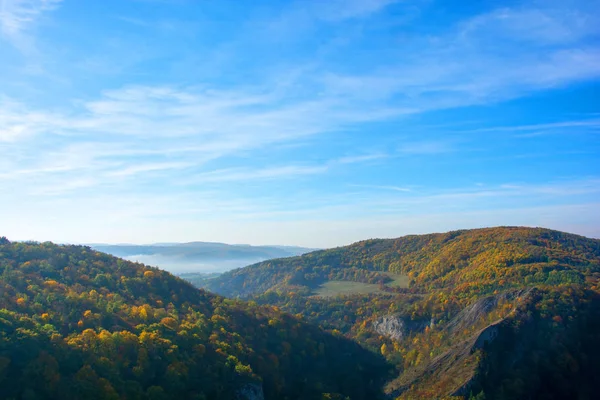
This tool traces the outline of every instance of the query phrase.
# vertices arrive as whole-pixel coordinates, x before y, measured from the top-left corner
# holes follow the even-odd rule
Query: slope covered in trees
[[[600,373],[598,342],[600,338],[600,297],[597,290],[600,273],[600,240],[545,229],[503,227],[406,237],[390,240],[369,240],[336,249],[315,252],[299,257],[264,262],[224,274],[209,282],[210,288],[225,295],[244,297],[261,304],[274,305],[354,340],[384,356],[396,366],[397,377],[386,385],[386,389],[391,398],[414,399],[446,398],[529,399],[594,398],[594,376]],[[379,283],[381,290],[377,293],[349,295],[325,298],[316,296],[318,285],[333,280]],[[390,286],[389,272],[408,276],[410,283],[407,289]]]
[[[390,278],[380,272],[386,271],[408,275],[411,281],[411,288],[422,291],[443,288],[456,288],[462,293],[490,291],[526,284],[582,283],[586,276],[597,276],[600,272],[598,261],[600,253],[600,241],[566,233],[538,228],[502,227],[449,232],[441,234],[415,235],[394,239],[367,240],[343,247],[313,252],[302,256],[267,261],[225,273],[208,283],[207,288],[215,292],[231,297],[242,297],[284,287],[307,288],[311,289],[328,280],[348,280],[372,283],[387,282]]]
[[[367,351],[342,336],[329,334],[275,308],[227,299],[196,289],[192,285],[161,270],[129,262],[80,246],[58,246],[51,243],[11,243],[3,237],[0,241],[0,399],[166,399],[170,398],[207,399],[263,398],[269,399],[354,398],[377,398],[380,381],[387,369],[383,358]]]
[[[170,398],[211,399],[309,399],[377,399],[384,382],[388,398],[411,399],[549,399],[595,399],[595,378],[600,372],[600,293],[600,241],[545,229],[495,228],[399,238],[395,240],[368,240],[347,247],[312,253],[305,256],[261,263],[207,281],[222,293],[246,297],[248,302],[213,295],[163,271],[119,259],[81,246],[57,246],[50,243],[13,243],[0,238],[0,398],[13,399],[166,399]],[[377,283],[380,291],[332,297],[315,296],[317,286],[332,280]],[[391,279],[399,274],[409,278],[409,288],[395,286]]]

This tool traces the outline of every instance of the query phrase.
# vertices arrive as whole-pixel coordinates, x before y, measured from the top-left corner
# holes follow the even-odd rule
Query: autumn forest
[[[501,227],[359,242],[348,246],[259,263],[195,283],[201,288],[157,268],[127,261],[81,246],[64,246],[48,243],[0,241],[0,399],[396,399],[595,399],[594,379],[600,371],[600,240],[538,228]]]

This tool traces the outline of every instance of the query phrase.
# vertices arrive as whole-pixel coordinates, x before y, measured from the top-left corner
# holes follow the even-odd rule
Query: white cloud
[[[295,67],[265,71],[241,86],[160,84],[126,84],[82,99],[59,102],[63,111],[46,109],[0,98],[0,189],[27,213],[26,204],[46,225],[44,212],[65,216],[75,209],[78,219],[93,214],[100,227],[125,221],[147,227],[157,218],[187,216],[196,222],[178,225],[193,233],[202,218],[289,218],[294,215],[308,216],[318,221],[363,213],[367,210],[390,216],[404,215],[419,205],[422,215],[447,207],[488,207],[491,202],[505,209],[533,200],[564,201],[577,194],[597,196],[596,182],[546,185],[508,184],[474,190],[460,188],[446,191],[418,188],[395,182],[352,186],[356,191],[333,198],[306,194],[306,198],[231,199],[231,193],[207,193],[204,188],[246,181],[259,185],[271,181],[315,176],[358,163],[366,163],[406,155],[421,156],[463,151],[452,138],[409,140],[396,147],[396,153],[386,153],[376,146],[354,152],[341,148],[320,164],[300,158],[284,160],[275,157],[253,160],[255,152],[267,153],[276,147],[305,141],[316,147],[334,133],[347,132],[349,136],[372,134],[365,124],[403,118],[436,110],[499,102],[600,77],[600,49],[591,39],[599,34],[597,16],[579,10],[567,12],[569,5],[538,2],[527,8],[500,8],[443,30],[411,37],[379,58],[376,54],[354,63],[332,64],[320,49],[291,62]],[[385,0],[301,2],[283,17],[306,19],[308,24],[354,23],[358,19],[375,15],[396,1]],[[57,7],[60,1],[1,1],[0,28],[4,37],[16,45],[31,33],[43,14]],[[476,132],[531,134],[572,130],[598,129],[598,119],[452,132],[453,136]],[[343,54],[349,39],[332,50],[332,59]],[[297,21],[278,20],[288,31],[298,28]],[[313,228],[294,222],[295,226],[303,226],[306,241],[316,233]],[[292,225],[285,225],[286,241],[295,242]],[[168,186],[179,185],[181,192],[169,193]],[[0,200],[0,209],[11,209],[6,200]],[[326,229],[340,233],[331,220]],[[410,215],[390,221],[413,221]],[[199,190],[188,194],[186,184]],[[137,233],[150,236],[151,229]]]
[[[390,185],[364,185],[352,184],[351,187],[362,188],[374,189],[383,190],[389,190],[399,192],[410,192],[413,190],[412,189],[405,187],[396,186]]]
[[[319,23],[338,23],[347,20],[365,18],[377,13],[389,6],[402,0],[330,0],[326,1],[316,0],[299,0],[292,3],[281,11],[279,16],[273,20],[267,21],[267,26],[270,32],[274,32],[285,33],[285,35],[293,35],[299,33]]]
[[[293,140],[311,135],[349,128],[360,123],[385,120],[434,110],[495,102],[522,96],[535,91],[600,77],[600,49],[577,41],[600,30],[579,12],[563,12],[566,7],[560,8],[500,9],[472,18],[433,40],[429,37],[415,37],[408,45],[410,51],[402,52],[401,63],[377,62],[377,67],[359,74],[340,73],[316,60],[316,67],[282,72],[280,76],[265,78],[253,86],[239,87],[234,90],[224,88],[138,85],[105,91],[100,98],[83,102],[79,110],[60,116],[37,110],[0,107],[0,140],[15,140],[19,137],[44,132],[106,136],[113,139],[118,135],[185,140],[195,138],[184,146],[219,156],[225,153]],[[561,27],[575,32],[570,40],[558,48],[521,48],[518,43],[507,48],[502,38],[524,29],[522,24],[532,18],[540,20],[539,36],[550,36],[549,30],[563,38]],[[356,10],[356,14],[375,12],[393,2],[388,0],[358,0],[346,3],[341,11]],[[30,8],[41,11],[56,6],[57,2],[7,2],[1,4],[13,4],[12,9]],[[481,42],[481,30],[489,25],[490,40],[498,42],[494,47]],[[330,7],[337,10],[339,5],[318,2],[309,7]]]
[[[322,77],[323,86],[333,95],[371,104],[385,101],[389,110],[391,105],[396,105],[395,116],[419,113],[435,110],[493,103],[520,97],[533,92],[567,85],[600,77],[600,49],[593,47],[584,47],[552,51],[524,53],[513,50],[512,54],[505,55],[495,54],[484,48],[469,48],[465,45],[446,48],[430,48],[414,55],[397,66],[385,68],[368,75],[345,75],[328,73]]]
[[[561,45],[576,42],[586,37],[598,34],[600,19],[599,15],[580,10],[567,3],[560,7],[547,6],[543,8],[530,7],[512,8],[500,8],[488,13],[477,16],[465,22],[462,26],[462,35],[482,41],[501,41],[510,40],[521,43],[531,42],[544,45]],[[592,0],[590,4],[596,2]]]
[[[434,141],[425,141],[409,142],[402,144],[398,149],[398,153],[406,155],[433,155],[451,152],[453,152],[457,150],[455,146],[447,141],[443,140],[438,140]]]
[[[136,175],[144,173],[164,171],[179,170],[191,167],[196,164],[189,162],[159,162],[157,163],[153,163],[139,164],[121,169],[113,171],[107,174],[107,177],[123,177]]]
[[[288,165],[290,166],[272,167],[260,169],[232,168],[217,170],[196,175],[183,181],[184,184],[199,183],[222,182],[261,180],[278,179],[288,179],[304,175],[311,175],[321,173],[327,170],[327,166],[302,166]]]
[[[23,104],[4,98],[0,95],[0,142],[12,142],[32,137],[43,132],[49,128],[51,129],[61,123],[60,117],[46,111],[30,110]]]
[[[71,111],[62,113],[31,109],[5,98],[0,104],[0,140],[11,145],[2,150],[6,172],[0,175],[2,179],[19,176],[33,176],[40,180],[42,175],[59,174],[62,179],[68,173],[74,179],[92,178],[99,185],[106,181],[123,180],[143,175],[186,169],[191,176],[178,177],[195,182],[206,178],[213,182],[249,179],[272,179],[326,172],[331,166],[382,159],[394,155],[373,153],[345,156],[322,165],[288,165],[241,171],[224,170],[212,171],[203,167],[208,161],[268,148],[276,144],[292,143],[309,137],[352,128],[357,124],[384,120],[439,107],[457,106],[466,101],[453,91],[449,91],[446,98],[427,100],[427,87],[435,87],[435,73],[421,83],[400,77],[395,88],[392,80],[386,80],[381,85],[386,95],[362,98],[363,86],[344,83],[343,88],[338,84],[326,82],[327,89],[320,98],[298,97],[271,87],[246,87],[235,91],[190,87],[160,86],[131,86],[104,92],[101,98],[76,103]],[[415,155],[431,155],[461,150],[451,140],[422,140],[403,143],[397,149],[398,154]],[[597,126],[597,121],[593,119],[526,126],[489,128],[482,130],[535,132],[559,128],[584,129]],[[387,102],[408,91],[412,94],[409,98],[396,100],[397,106],[391,108]],[[465,97],[472,98],[467,85]],[[356,76],[352,82],[361,80]]]
[[[543,123],[526,125],[504,126],[481,128],[465,131],[475,133],[479,132],[486,133],[488,132],[493,133],[501,133],[505,132],[514,133],[519,133],[519,135],[535,135],[554,132],[558,130],[563,132],[585,130],[589,129],[594,130],[600,129],[600,119],[594,118],[590,118],[586,119],[582,119],[549,123]]]
[[[356,155],[352,156],[348,156],[342,157],[334,161],[334,163],[343,164],[351,164],[365,162],[385,159],[389,157],[389,155],[382,153],[373,153],[375,154]]]
[[[536,91],[559,87],[600,77],[600,49],[595,41],[600,35],[600,3],[595,0],[596,12],[588,12],[594,7],[581,2],[574,4],[570,2],[555,4],[543,2],[520,8],[502,8],[467,19],[441,33],[408,36],[396,53],[388,52],[382,58],[387,62],[374,62],[369,72],[351,73],[328,70],[319,75],[324,89],[329,94],[365,102],[385,102],[412,113],[416,113],[439,109],[493,103],[520,97]]]
[[[30,45],[25,33],[33,27],[44,13],[54,10],[59,6],[62,0],[0,0],[0,31],[3,37],[14,45],[22,50],[26,50],[26,47]]]
[[[3,177],[71,173],[92,176],[100,183],[103,178],[123,178],[151,172],[196,167],[194,179],[227,180],[239,179],[246,175],[264,179],[326,171],[327,166],[290,166],[267,168],[253,172],[212,172],[199,169],[207,161],[268,147],[280,143],[289,143],[314,135],[335,131],[357,122],[374,121],[390,117],[385,110],[366,109],[329,97],[315,100],[310,98],[290,102],[278,93],[255,90],[222,91],[194,88],[135,86],[105,92],[101,99],[78,103],[71,112],[60,114],[28,109],[5,99],[0,110],[0,140],[12,142],[12,149],[3,155],[13,171]],[[361,154],[333,160],[336,164],[348,164],[383,158],[384,154]]]

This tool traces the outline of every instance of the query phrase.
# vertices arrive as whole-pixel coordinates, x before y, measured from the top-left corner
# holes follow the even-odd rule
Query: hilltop
[[[385,385],[389,398],[412,399],[450,398],[503,399],[543,398],[547,399],[592,398],[595,388],[594,376],[599,373],[600,353],[596,344],[600,338],[600,240],[541,228],[499,227],[387,239],[367,240],[343,247],[314,252],[298,257],[268,261],[231,271],[205,283],[210,289],[227,296],[240,297],[262,304],[273,305],[354,340],[395,364],[397,377]]]
[[[421,291],[446,288],[458,289],[462,292],[469,292],[472,288],[476,293],[486,292],[528,284],[551,284],[555,282],[583,283],[586,274],[597,274],[600,249],[600,240],[541,228],[501,227],[458,231],[445,233],[407,236],[396,239],[375,239],[362,241],[348,246],[312,252],[301,256],[284,259],[270,260],[227,272],[207,283],[207,289],[231,297],[245,297],[276,289],[292,288],[296,290],[315,289],[325,282],[335,280],[385,284],[395,280],[387,273],[394,273],[408,277],[410,288]]]
[[[387,368],[382,357],[372,354],[346,338],[325,332],[275,308],[227,299],[195,288],[190,284],[164,271],[104,254],[84,246],[60,246],[50,243],[11,243],[3,237],[0,241],[0,399],[158,399],[177,398],[200,399],[311,399],[352,397],[359,399],[378,398],[381,380]]]

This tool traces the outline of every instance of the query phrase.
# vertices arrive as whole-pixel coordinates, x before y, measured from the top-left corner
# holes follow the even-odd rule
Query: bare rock
[[[398,315],[388,315],[382,317],[376,321],[373,322],[373,328],[376,332],[393,340],[402,340],[407,335],[414,331],[422,331],[431,323],[428,321],[416,321],[408,320]]]

